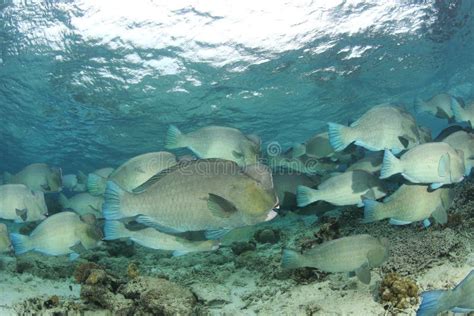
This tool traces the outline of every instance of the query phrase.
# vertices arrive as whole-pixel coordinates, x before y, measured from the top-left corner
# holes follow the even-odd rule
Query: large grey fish
[[[338,174],[321,183],[317,190],[303,186],[298,186],[297,191],[297,198],[298,206],[302,207],[314,202],[322,200],[338,206],[353,205],[363,206],[362,199],[365,197],[370,197],[374,199],[380,198],[386,195],[382,182],[375,176],[363,170],[354,170]]]
[[[293,158],[299,157],[305,155],[311,158],[315,158],[320,159],[327,158],[333,161],[338,161],[344,163],[349,162],[352,158],[352,151],[354,151],[354,148],[348,148],[343,152],[336,152],[329,142],[329,136],[327,132],[323,132],[315,135],[302,144],[295,144],[292,148],[291,154]]]
[[[302,254],[292,250],[284,249],[282,257],[282,267],[290,269],[305,267],[311,267],[319,269],[326,272],[355,272],[360,281],[369,285],[371,278],[370,269],[381,265],[387,258],[389,254],[388,243],[387,239],[378,239],[366,234],[361,235],[356,235],[333,240],[324,243],[309,250]]]
[[[177,162],[175,155],[171,153],[162,151],[164,152],[153,152],[140,155],[130,159],[115,170],[109,175],[108,180],[113,181],[126,191],[131,192],[136,188],[147,181],[147,180],[161,171],[169,168],[176,164]]]
[[[474,101],[472,101],[464,107],[461,106],[459,102],[452,102],[451,106],[454,116],[456,122],[468,122],[471,128],[474,126]]]
[[[104,201],[103,196],[94,196],[89,193],[85,192],[74,195],[68,199],[64,194],[60,194],[59,198],[59,202],[63,209],[69,209],[75,212],[80,215],[93,214],[97,218],[102,218],[102,205]]]
[[[241,168],[233,161],[218,159],[206,159],[182,162],[156,175],[131,193],[126,192],[112,181],[108,181],[103,210],[104,217],[108,220],[112,220],[140,215],[136,220],[147,225],[156,227],[165,232],[174,232],[225,229],[254,224],[273,218],[276,214],[272,209],[277,205],[278,199],[273,189],[273,182],[270,170],[262,165],[254,165]]]
[[[126,238],[131,240],[142,246],[153,249],[162,250],[172,250],[174,256],[183,255],[190,252],[210,251],[218,249],[219,245],[219,242],[215,240],[197,241],[191,241],[184,238],[160,232],[152,227],[134,231],[127,229],[124,224],[119,221],[106,221],[104,226],[105,240],[112,240]]]
[[[382,165],[383,155],[382,155],[378,153],[374,153],[363,158],[350,165],[346,170],[347,171],[358,170],[363,170],[368,172],[372,174],[377,174],[380,170]]]
[[[452,109],[452,104],[459,104],[458,100],[454,97],[446,93],[442,93],[434,96],[430,99],[425,101],[420,98],[415,99],[415,109],[418,113],[427,112],[439,118],[446,119],[450,122],[454,121],[454,115]]]
[[[0,254],[5,252],[9,252],[11,249],[11,243],[9,238],[7,226],[3,223],[0,223]]]
[[[293,172],[286,171],[286,172],[280,171],[282,172],[275,172],[273,175],[273,179],[275,190],[277,193],[281,208],[286,209],[294,209],[297,207],[296,198],[296,193],[298,185],[303,185],[309,187],[314,187],[320,183],[316,177],[310,177],[304,174]]]
[[[93,172],[88,174],[87,181],[87,188],[88,192],[95,196],[102,195],[104,194],[108,178],[110,175],[114,170],[113,168],[107,167],[108,168],[104,168],[98,169]]]
[[[446,210],[450,207],[453,197],[453,191],[449,188],[440,188],[439,190],[429,191],[427,185],[408,184],[403,184],[397,191],[385,199],[382,203],[371,200],[364,200],[364,222],[367,223],[381,220],[386,218],[390,218],[390,224],[397,225],[404,225],[419,221],[423,221],[425,228],[430,225],[429,217],[433,216],[438,223],[443,224],[447,224],[447,215]]]
[[[372,151],[378,151],[388,149],[396,153],[413,147],[420,143],[419,132],[414,117],[401,108],[384,104],[373,107],[349,126],[346,126],[334,123],[328,123],[328,128],[329,140],[331,144],[336,151],[341,151],[352,143]]]
[[[422,302],[417,312],[417,316],[433,316],[440,315],[440,313],[447,311],[451,311],[454,313],[469,314],[470,312],[474,312],[474,269],[452,290],[441,290],[429,291],[422,293]]]
[[[248,137],[238,130],[238,129],[220,126],[213,126],[205,127],[189,133],[184,134],[175,126],[170,126],[167,136],[166,143],[166,149],[173,149],[187,147],[200,158],[219,158],[234,161],[241,166],[250,165],[257,163],[260,153],[260,145],[257,141],[256,137],[252,135]]]
[[[404,178],[413,183],[420,183],[431,184],[431,189],[436,189],[445,184],[457,183],[463,180],[465,171],[464,158],[464,153],[461,151],[452,147],[446,143],[441,142],[439,143],[426,143],[415,147],[404,153],[399,159],[392,154],[389,150],[385,150],[380,178],[384,179],[396,174],[401,173]]]
[[[16,174],[12,175],[7,172],[4,173],[4,182],[11,184],[23,184],[27,186],[32,190],[36,191],[51,192],[59,192],[62,188],[62,175],[61,169],[57,168],[50,168],[47,164],[41,163],[37,163],[29,165]]]
[[[60,212],[49,217],[38,225],[29,236],[15,233],[10,233],[10,238],[16,254],[21,254],[30,251],[36,251],[48,255],[55,256],[71,254],[71,259],[77,257],[76,249],[79,245],[86,249],[91,249],[97,246],[102,237],[100,231],[95,227],[95,223],[89,221],[73,212]]]
[[[7,184],[0,186],[0,218],[11,220],[18,222],[25,222],[41,220],[45,218],[48,212],[44,197],[44,193],[41,191],[33,191],[23,184]]]
[[[441,141],[448,144],[452,147],[463,152],[465,169],[465,176],[468,176],[471,172],[473,164],[474,154],[474,135],[462,130],[460,130],[449,135],[442,139]]]

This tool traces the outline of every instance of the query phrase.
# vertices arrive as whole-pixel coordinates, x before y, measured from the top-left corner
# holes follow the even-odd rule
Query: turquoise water
[[[212,125],[227,126],[262,138],[262,157],[285,153],[290,147],[326,130],[329,122],[347,125],[375,106],[384,103],[402,106],[416,118],[416,124],[430,128],[433,138],[453,122],[415,111],[415,98],[426,99],[447,92],[464,106],[474,99],[474,1],[463,0],[379,1],[375,0],[293,1],[92,1],[32,1],[0,0],[0,172],[16,173],[32,163],[43,163],[61,169],[62,174],[89,174],[102,167],[117,167],[136,155],[164,150],[170,125],[186,133]],[[72,310],[66,300],[81,302],[83,310],[105,309],[119,313],[116,297],[123,298],[129,314],[160,314],[122,288],[133,283],[135,267],[141,276],[170,279],[171,284],[185,288],[195,314],[290,314],[353,315],[415,314],[423,291],[454,288],[474,266],[473,245],[472,180],[468,175],[462,182],[449,186],[454,198],[442,205],[449,214],[447,222],[423,228],[419,222],[401,227],[382,222],[361,224],[365,212],[349,203],[339,207],[318,202],[306,208],[296,208],[296,183],[310,187],[320,183],[322,178],[335,176],[365,154],[361,148],[350,152],[349,159],[334,167],[329,155],[321,160],[330,165],[316,175],[286,180],[287,174],[274,172],[273,181],[294,191],[287,208],[268,213],[270,221],[234,230],[207,251],[174,257],[170,252],[156,251],[128,242],[106,241],[75,258],[38,254],[0,253],[0,288],[5,296],[0,298],[0,315],[34,310],[35,301],[17,302],[13,294],[24,289],[26,298],[41,297],[41,306],[51,305],[61,311]],[[383,246],[388,239],[392,252],[384,264],[377,264],[370,286],[346,282],[343,275],[299,267],[295,273],[281,266],[292,249],[305,251],[322,242],[359,234],[372,234]],[[381,301],[383,283],[392,272],[412,278],[420,289],[406,307]],[[97,264],[108,273],[99,283],[110,291],[111,302],[91,299],[101,291],[72,273],[85,262]],[[116,213],[116,203],[125,193],[109,181],[104,200],[93,207],[111,225],[126,217]],[[49,216],[69,208],[58,193],[45,193]],[[27,235],[39,224],[13,224],[13,220],[2,220],[11,232]],[[383,195],[368,197],[375,200],[390,194],[407,180],[391,177]],[[235,206],[215,197],[210,211],[237,210]],[[187,240],[204,241],[205,234],[192,232],[179,235]],[[134,232],[150,222],[122,220]],[[278,204],[274,196],[258,201],[270,210]],[[168,149],[178,157],[192,153],[190,149]],[[48,303],[53,292],[60,297],[61,304]],[[62,191],[69,199],[77,193],[64,187]],[[142,288],[157,287],[154,279]],[[187,300],[176,294],[178,305]]]
[[[165,132],[171,122],[184,130],[213,124],[232,126],[261,136],[264,142],[278,141],[284,146],[303,140],[325,127],[327,121],[345,122],[374,105],[385,102],[399,103],[411,107],[416,96],[427,98],[444,90],[468,99],[473,93],[473,34],[472,3],[468,1],[407,1],[386,3],[379,1],[297,1],[290,3],[250,2],[221,4],[182,2],[171,4],[165,2],[141,1],[130,3],[83,1],[26,2],[4,1],[0,8],[1,59],[0,70],[2,81],[0,97],[2,168],[14,171],[39,160],[62,167],[65,173],[119,164],[133,155],[163,148]]]

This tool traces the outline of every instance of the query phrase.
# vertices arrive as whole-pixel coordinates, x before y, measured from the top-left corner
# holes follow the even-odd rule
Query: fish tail
[[[425,112],[428,111],[427,107],[427,103],[424,101],[419,97],[417,97],[414,102],[414,107],[416,112],[419,113]]]
[[[11,233],[10,235],[10,239],[16,255],[22,254],[27,252],[33,249],[33,246],[29,237],[30,236],[15,233]]]
[[[467,121],[468,119],[466,116],[466,112],[465,110],[457,100],[453,97],[451,97],[451,108],[453,112],[455,120],[458,122],[460,122]]]
[[[381,207],[383,206],[383,203],[378,202],[374,200],[366,199],[363,200],[364,208],[364,217],[362,221],[362,223],[369,223],[381,220],[381,219],[386,218],[382,215],[381,211]]]
[[[320,195],[320,191],[318,190],[312,189],[308,187],[299,185],[301,186],[298,186],[296,191],[297,195],[297,204],[299,207],[303,207],[316,201],[321,200]]]
[[[118,221],[114,221],[106,220],[105,223],[104,228],[105,240],[112,240],[131,237],[131,233],[125,226],[122,222]]]
[[[292,146],[292,156],[293,158],[297,158],[306,154],[306,146],[303,144],[297,143]]]
[[[88,176],[87,181],[87,188],[90,194],[95,195],[95,196],[102,195],[104,192],[106,179],[96,174],[92,173],[91,172]]]
[[[167,132],[167,134],[165,148],[169,149],[173,149],[183,147],[180,143],[183,135],[181,131],[175,126],[171,124]]]
[[[124,217],[122,208],[121,203],[122,196],[124,195],[125,191],[121,188],[113,181],[107,181],[106,188],[104,195],[103,215],[106,220],[117,220]]]
[[[3,174],[3,182],[6,184],[10,183],[12,177],[12,173],[11,175],[10,173],[5,171]]]
[[[64,194],[60,193],[59,196],[58,201],[61,206],[63,209],[66,208],[66,207],[68,203],[68,199]]]
[[[439,304],[440,299],[447,291],[438,290],[436,291],[430,291],[422,293],[421,298],[422,296],[422,302],[418,310],[416,315],[419,316],[434,316],[436,315],[443,310],[444,310],[441,305],[440,307]]]
[[[301,267],[303,267],[304,257],[299,253],[293,250],[288,249],[284,249],[282,255],[282,260],[281,264],[282,268],[287,269],[293,269]]]
[[[341,151],[354,141],[354,140],[351,134],[352,128],[350,127],[335,123],[328,123],[328,129],[329,141],[331,145],[335,151]]]
[[[390,176],[401,172],[400,163],[399,159],[394,155],[393,155],[391,151],[387,149],[385,149],[380,175],[380,179],[384,179],[390,177]]]

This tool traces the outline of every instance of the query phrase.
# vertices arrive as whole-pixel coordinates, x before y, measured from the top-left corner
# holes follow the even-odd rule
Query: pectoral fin
[[[359,268],[355,271],[356,275],[361,282],[365,284],[369,284],[371,280],[371,276],[368,263],[365,263]]]
[[[208,208],[212,214],[218,217],[225,218],[229,217],[236,212],[237,212],[237,209],[235,205],[230,201],[220,196],[210,193],[209,194],[208,201],[207,206],[208,204]]]
[[[441,177],[446,177],[449,175],[450,163],[450,158],[449,153],[445,153],[440,159],[439,161],[438,168],[438,175]]]
[[[27,209],[15,209],[16,215],[22,219],[24,221],[26,221],[27,217]]]
[[[406,148],[407,148],[409,144],[409,140],[406,138],[401,136],[399,137],[398,138],[400,142],[406,150]]]

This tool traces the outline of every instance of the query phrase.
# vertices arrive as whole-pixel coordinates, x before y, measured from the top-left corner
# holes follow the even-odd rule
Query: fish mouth
[[[271,210],[267,215],[265,219],[265,222],[268,221],[272,220],[274,218],[279,214],[273,210]]]

